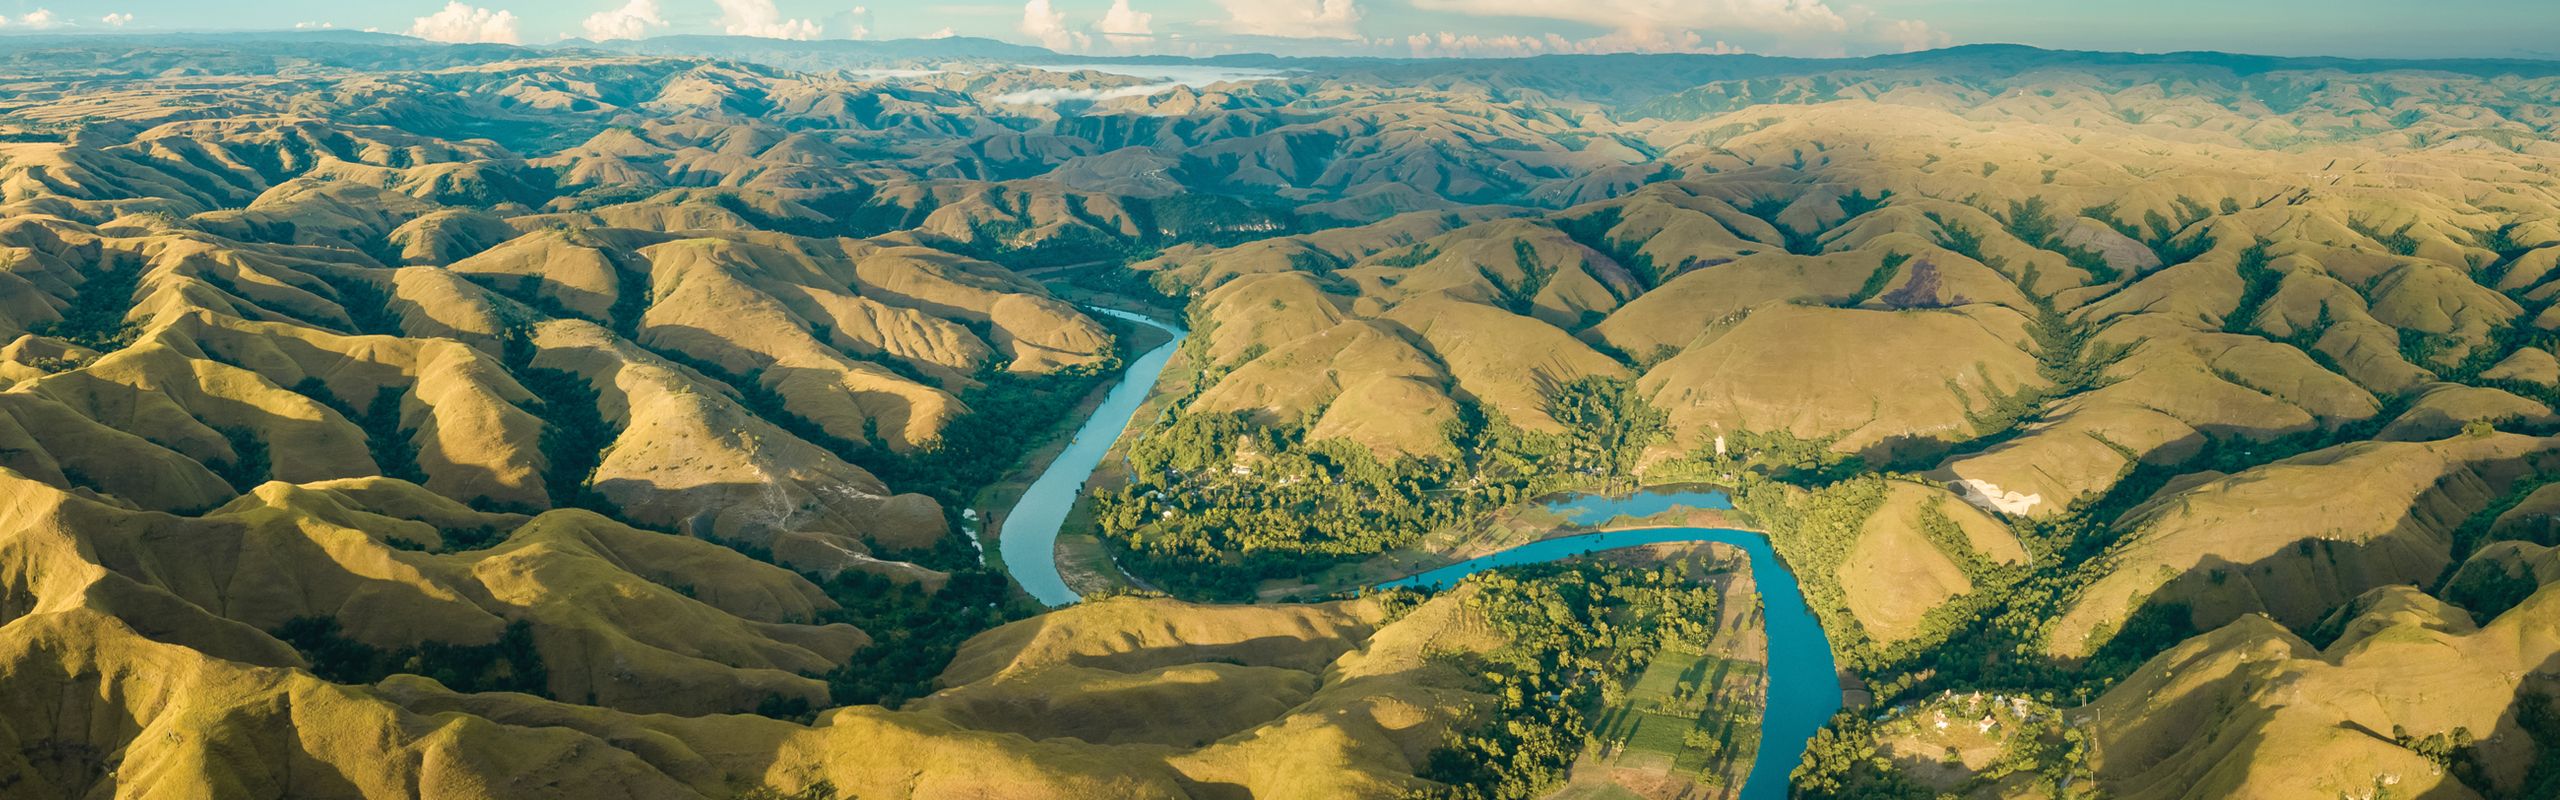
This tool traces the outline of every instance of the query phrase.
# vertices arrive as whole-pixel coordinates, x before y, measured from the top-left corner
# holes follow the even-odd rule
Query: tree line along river
[[[1811,738],[1842,705],[1835,664],[1824,633],[1805,601],[1793,574],[1780,562],[1763,534],[1728,528],[1662,527],[1595,532],[1545,539],[1380,584],[1379,588],[1445,588],[1472,574],[1496,568],[1559,560],[1605,550],[1674,542],[1715,542],[1744,550],[1760,593],[1767,639],[1767,705],[1761,721],[1760,747],[1741,795],[1745,800],[1786,798],[1787,779]],[[1092,308],[1096,312],[1163,330],[1174,338],[1137,358],[1056,458],[1040,474],[1001,522],[999,545],[1007,571],[1032,597],[1054,608],[1080,600],[1060,574],[1055,551],[1057,537],[1084,486],[1127,427],[1188,333],[1183,329],[1143,315],[1107,308]],[[1642,492],[1624,497],[1581,496],[1549,503],[1547,507],[1579,525],[1594,527],[1683,507],[1729,509],[1731,500],[1720,491]]]

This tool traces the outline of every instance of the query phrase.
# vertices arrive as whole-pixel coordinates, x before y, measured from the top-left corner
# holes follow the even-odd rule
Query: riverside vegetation
[[[993,41],[805,42],[717,37],[454,47],[378,33],[10,36],[0,76],[0,563],[0,786],[35,796],[570,797],[1521,797],[1739,767],[1733,758],[1592,769],[1623,699],[1692,706],[1642,676],[1710,638],[1711,576],[1621,558],[1495,571],[1441,592],[1309,598],[1309,580],[1432,560],[1551,493],[1695,482],[1729,487],[1734,521],[1766,532],[1863,694],[1818,736],[1790,785],[1798,797],[2542,797],[2552,794],[2560,632],[2560,356],[2560,68],[2534,61],[2382,62],[1959,48],[1865,60],[1622,54],[1515,60],[1264,61],[1213,85],[1161,81]],[[1149,591],[1038,609],[957,530],[971,509],[1128,360],[1126,331],[1063,298],[1100,295],[1182,310],[1192,336],[1091,503],[1100,540]]]

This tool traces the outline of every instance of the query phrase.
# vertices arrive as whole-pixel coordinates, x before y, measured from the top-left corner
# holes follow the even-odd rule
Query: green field
[[[1687,732],[1697,726],[1697,719],[1638,711],[1626,715],[1620,740],[1629,753],[1648,752],[1671,758],[1683,769],[1692,768],[1693,764],[1680,762],[1703,761],[1684,750],[1683,739]]]
[[[1670,760],[1681,771],[1697,771],[1744,756],[1756,742],[1757,708],[1737,694],[1756,680],[1761,667],[1752,663],[1686,653],[1667,652],[1658,656],[1634,682],[1623,701],[1604,709],[1599,716],[1602,739],[1621,746],[1620,759],[1651,756]],[[1685,745],[1688,732],[1702,728],[1719,732],[1724,751],[1715,758]]]

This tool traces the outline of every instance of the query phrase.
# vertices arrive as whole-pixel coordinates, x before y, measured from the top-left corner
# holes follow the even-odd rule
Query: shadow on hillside
[[[2560,796],[2560,652],[2555,652],[2523,675],[2513,699],[2501,715],[2497,727],[2479,746],[2484,753],[2492,799],[2505,797],[2524,798]]]
[[[2456,564],[2453,539],[2470,515],[2488,507],[2532,471],[2528,457],[2477,461],[2450,472],[2423,491],[2381,533],[2363,541],[2335,539],[2307,530],[2266,556],[2242,563],[2211,553],[2158,584],[2137,607],[2127,609],[2117,632],[2090,649],[2093,662],[2112,661],[2125,670],[2198,632],[2215,629],[2247,614],[2262,613],[2318,644],[2315,627],[2337,610],[2374,588],[2407,584],[2425,591]],[[2131,505],[2109,525],[2121,529],[2141,523],[2136,517],[2147,509],[2181,501],[2164,494]],[[2232,479],[2243,484],[2269,478],[2244,472]],[[2220,536],[2212,546],[2219,550],[2241,532]],[[2285,535],[2282,520],[2270,520],[2270,534]],[[2118,540],[2138,535],[2134,530],[2120,530]]]
[[[537,463],[538,441],[460,442],[472,447],[512,446],[518,453],[514,463],[463,460],[436,431],[452,414],[476,415],[503,408],[455,407],[435,403],[420,391],[426,365],[421,363],[405,369],[385,361],[350,360],[348,354],[323,348],[297,337],[258,338],[260,349],[271,349],[288,363],[246,363],[217,354],[217,348],[198,342],[209,357],[255,371],[287,390],[310,397],[358,428],[373,449],[376,436],[406,436],[412,448],[410,465],[375,463],[383,475],[393,475],[402,465],[416,468],[432,491],[483,510],[535,511],[549,501]],[[399,391],[403,404],[414,404],[413,411],[400,415],[395,430],[374,429],[348,414],[360,414],[383,390]],[[497,381],[476,381],[493,403],[508,403],[510,389],[524,398],[523,389],[498,367],[494,354],[486,362]],[[287,369],[324,383],[320,386],[290,385],[276,372]],[[515,466],[524,472],[511,478],[500,473],[499,466]],[[325,397],[310,394],[326,387]],[[327,387],[329,381],[352,386]]]
[[[1320,674],[1345,653],[1359,648],[1374,631],[1358,630],[1356,642],[1324,637],[1311,629],[1303,635],[1276,634],[1245,637],[1223,642],[1149,645],[1140,643],[1134,631],[1115,638],[1120,650],[1057,654],[1054,661],[1062,665],[1131,673],[1191,664],[1218,663],[1249,667],[1278,668]],[[976,670],[985,674],[973,675],[945,673],[945,682],[972,683],[1013,667],[1030,654],[1031,647],[1050,637],[1037,634],[1021,641],[1022,647],[997,662]],[[1095,631],[1067,629],[1060,637],[1088,635]],[[1060,624],[1054,615],[1041,624]],[[982,658],[969,660],[976,664],[987,660]]]
[[[1192,749],[1279,720],[1312,700],[1320,682],[1319,676],[1292,669],[1217,664],[1179,674],[1162,674],[1149,670],[1077,675],[1065,682],[1046,682],[1017,691],[1005,690],[1003,680],[947,691],[926,702],[936,712],[971,729],[1016,733],[1035,739],[1070,738],[1098,745],[1140,744]]]
[[[2302,752],[2267,753],[2264,727],[2287,693],[2269,692],[2260,680],[2234,677],[2198,694],[2179,695],[2175,706],[2150,705],[2144,719],[2117,722],[2127,732],[2111,738],[2119,743],[2163,742],[2140,763],[2110,765],[2119,782],[2155,781],[2173,774],[2222,774],[2235,765],[2291,770],[2307,777],[2356,780],[2355,776],[2322,773],[2319,766],[2296,763]],[[2553,797],[2560,780],[2560,718],[2547,703],[2560,692],[2560,651],[2521,673],[2513,696],[2499,711],[2493,729],[2468,731],[2477,743],[2467,750],[2455,747],[2440,774],[2446,778],[2415,798],[2422,800],[2461,800]],[[2420,740],[2457,741],[2452,730],[2376,729],[2360,718],[2335,721],[2332,729],[2424,756]],[[2388,773],[2371,776],[2373,793],[2343,796],[2406,797],[2406,785],[2424,776]],[[2237,669],[2275,675],[2284,662],[2260,660]],[[2370,715],[2383,709],[2367,703],[2353,706]],[[2313,707],[2346,714],[2351,710],[2314,703]],[[2394,688],[2387,682],[2370,690],[2387,693]],[[2461,707],[2467,713],[2487,710],[2476,704]]]
[[[2088,667],[2101,674],[2126,673],[2177,644],[2252,614],[2263,614],[2317,646],[2325,645],[2318,628],[2323,620],[2372,589],[2394,585],[2423,586],[2451,562],[2445,545],[2439,540],[2430,552],[2424,531],[2410,530],[2405,517],[2394,532],[2363,543],[2308,537],[2298,538],[2274,555],[2244,564],[2211,555],[2164,583],[2126,613],[2113,632],[2089,651]]]

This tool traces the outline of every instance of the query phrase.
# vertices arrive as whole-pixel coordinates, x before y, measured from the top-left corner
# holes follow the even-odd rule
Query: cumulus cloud
[[[1223,25],[1228,31],[1244,35],[1299,38],[1358,39],[1357,24],[1363,15],[1355,0],[1219,0],[1230,16]]]
[[[110,27],[122,27],[133,22],[134,15],[130,13],[108,13],[100,18],[100,22]]]
[[[1517,17],[1566,21],[1613,29],[1692,29],[1728,27],[1752,30],[1842,30],[1847,20],[1821,0],[1687,0],[1675,3],[1656,0],[1412,0],[1416,8],[1482,16]]]
[[[1017,30],[1046,48],[1056,51],[1082,50],[1089,40],[1083,33],[1074,30],[1067,25],[1064,12],[1056,9],[1050,0],[1027,0]]]
[[[1877,31],[1883,42],[1894,46],[1902,52],[1910,52],[1947,47],[1954,43],[1953,37],[1941,31],[1934,30],[1925,22],[1918,20],[1891,20],[1877,27]]]
[[[732,35],[798,40],[814,39],[821,33],[821,25],[809,19],[785,19],[772,0],[714,0],[722,11],[720,22],[725,32]]]
[[[431,41],[454,43],[520,43],[516,16],[510,11],[471,6],[454,0],[435,14],[414,19],[406,35]]]
[[[65,26],[71,23],[48,10],[40,8],[36,10],[15,18],[11,18],[5,15],[0,15],[0,27],[14,26],[35,29],[47,29]]]
[[[946,26],[923,36],[920,38],[931,40],[952,38],[956,36],[955,30],[951,26]]]
[[[1724,41],[1710,41],[1693,30],[1657,35],[1639,35],[1622,32],[1577,39],[1556,34],[1532,35],[1483,35],[1446,32],[1413,34],[1402,39],[1381,39],[1372,43],[1386,49],[1398,49],[1420,58],[1499,58],[1562,54],[1590,54],[1632,52],[1661,52],[1727,54],[1740,53],[1742,49]]]
[[[1128,0],[1115,0],[1111,6],[1094,28],[1104,39],[1121,48],[1125,49],[1150,41],[1155,37],[1152,28],[1153,14],[1134,10]]]
[[[867,7],[858,5],[853,7],[846,17],[847,38],[854,39],[863,39],[868,38],[871,32],[872,16],[871,12]]]
[[[332,29],[335,23],[322,21],[303,21],[294,23],[293,28],[299,30]]]
[[[1737,39],[1772,49],[1827,56],[1856,51],[1924,49],[1948,44],[1949,38],[1918,20],[1884,19],[1862,5],[1836,9],[1826,0],[1545,0],[1411,0],[1415,8],[1484,17],[1528,18],[1581,24],[1610,31],[1603,37],[1648,50],[1679,49],[1690,33],[1722,40]]]
[[[588,15],[583,21],[582,26],[588,39],[599,41],[643,38],[653,29],[668,27],[669,23],[660,16],[658,3],[654,0],[630,0],[622,6]]]

